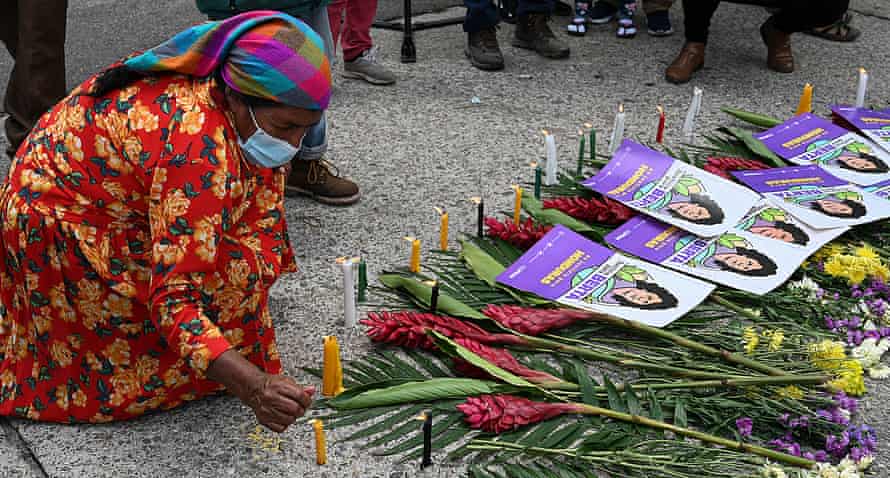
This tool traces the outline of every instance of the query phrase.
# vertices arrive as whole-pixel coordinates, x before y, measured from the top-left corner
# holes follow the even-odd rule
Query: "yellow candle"
[[[807,83],[804,87],[802,95],[800,99],[799,104],[796,111],[795,116],[804,114],[812,111],[812,104],[813,88],[811,84]]]
[[[440,250],[448,250],[449,220],[448,213],[440,209],[436,208],[440,214]]]
[[[415,238],[405,238],[412,242],[412,247],[409,268],[411,272],[416,273],[420,273],[420,240]]]
[[[523,188],[515,184],[514,188],[515,192],[514,215],[514,223],[518,226],[520,223],[520,215],[521,211],[522,199]]]
[[[311,421],[314,427],[316,448],[317,464],[320,465],[325,465],[327,461],[326,456],[326,442],[324,428],[321,420],[316,419]]]
[[[343,385],[342,368],[340,357],[340,350],[338,342],[335,336],[324,336],[324,343],[323,385],[323,395],[327,397],[335,397],[344,391]]]

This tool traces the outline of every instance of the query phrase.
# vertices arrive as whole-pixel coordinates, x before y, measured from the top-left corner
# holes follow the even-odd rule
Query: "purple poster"
[[[857,128],[861,134],[867,137],[880,147],[886,151],[890,151],[890,111],[877,111],[851,106],[836,105],[832,107],[832,112],[839,116]]]
[[[890,180],[889,180],[869,186],[863,188],[865,191],[870,192],[886,200],[890,200]]]
[[[703,238],[668,224],[643,216],[636,216],[605,237],[606,241],[617,248],[641,258],[679,271],[731,287],[757,294],[764,294],[776,288],[786,281],[809,255],[810,251],[745,231],[731,230],[712,238]]]
[[[890,217],[890,202],[830,174],[818,166],[798,166],[755,171],[741,171],[732,173],[736,178],[756,191],[761,193],[776,206],[785,207],[797,218],[815,229],[827,229],[867,223]]]
[[[595,176],[586,180],[582,184],[598,192],[621,202],[636,210],[705,237],[715,236],[733,227],[757,202],[760,198],[757,194],[732,182],[628,140],[625,140],[607,165]]]
[[[835,176],[858,185],[869,185],[890,179],[890,154],[878,147],[870,140],[856,133],[848,131],[826,120],[811,114],[803,114],[755,136],[777,155],[797,165],[818,165]]]
[[[510,267],[497,277],[498,282],[576,308],[613,315],[661,328],[684,315],[704,300],[715,287],[709,284],[645,262],[616,253],[562,226],[556,226]]]

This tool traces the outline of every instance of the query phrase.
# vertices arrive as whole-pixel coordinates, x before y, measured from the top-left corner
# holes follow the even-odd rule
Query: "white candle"
[[[554,185],[558,184],[557,171],[557,151],[555,141],[555,137],[546,130],[544,130],[546,160],[545,169],[545,175],[544,184],[548,185]]]
[[[343,276],[344,319],[344,323],[347,328],[355,327],[357,321],[357,313],[355,287],[355,276],[354,259],[350,258],[339,258],[338,262],[342,270]]]
[[[618,113],[616,114],[609,146],[609,153],[613,155],[620,145],[624,137],[625,121],[625,114],[623,104],[619,104]]]
[[[859,74],[858,85],[855,106],[859,108],[865,108],[865,99],[867,90],[868,76],[868,72],[863,68],[859,68]]]
[[[688,110],[684,123],[682,132],[686,142],[693,143],[694,139],[695,123],[696,119],[701,107],[703,91],[699,88],[695,87],[692,101]]]

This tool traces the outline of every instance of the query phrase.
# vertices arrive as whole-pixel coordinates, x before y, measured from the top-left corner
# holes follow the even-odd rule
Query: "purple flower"
[[[807,428],[809,425],[809,417],[805,416],[800,416],[799,418],[793,419],[789,422],[789,427],[793,429],[796,428]]]
[[[753,420],[748,417],[743,417],[736,420],[736,424],[738,431],[739,435],[746,438],[751,436],[753,427]]]

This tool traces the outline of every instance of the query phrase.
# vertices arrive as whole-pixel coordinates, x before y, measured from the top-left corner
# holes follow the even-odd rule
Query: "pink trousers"
[[[364,52],[372,47],[372,40],[370,34],[370,30],[376,14],[377,0],[332,0],[328,7],[331,30],[335,47],[340,43],[345,61],[352,61]]]

